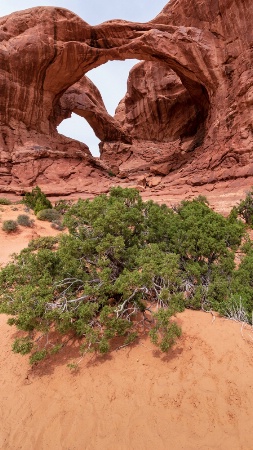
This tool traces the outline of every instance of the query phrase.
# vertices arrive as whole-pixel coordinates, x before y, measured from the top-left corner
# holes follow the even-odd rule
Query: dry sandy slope
[[[16,330],[6,325],[6,316],[0,315],[0,450],[122,450],[206,450],[253,450],[253,444],[253,334],[251,329],[244,329],[242,337],[240,324],[217,318],[212,323],[212,315],[200,312],[186,311],[177,317],[183,328],[183,336],[167,357],[156,353],[148,340],[144,340],[134,347],[114,352],[106,359],[95,359],[89,356],[83,359],[78,373],[71,373],[65,364],[77,360],[78,356],[75,346],[71,344],[52,361],[48,360],[31,370],[26,357],[12,354],[11,346]],[[16,235],[7,235],[0,230],[0,262],[5,263],[11,253],[18,251],[33,237],[55,233],[48,223],[37,221],[34,229],[23,228]],[[21,204],[13,211],[13,206],[0,208],[0,220],[14,218],[24,210]]]
[[[25,206],[21,204],[13,205],[6,206],[0,205],[0,266],[10,260],[13,253],[18,253],[22,249],[27,246],[30,240],[36,238],[40,236],[53,236],[58,234],[59,232],[53,229],[50,223],[48,222],[38,220],[31,210],[27,213]],[[2,225],[3,221],[8,220],[17,220],[18,215],[25,214],[34,220],[34,227],[31,228],[19,226],[18,231],[14,233],[7,233],[2,230]]]
[[[0,359],[0,424],[0,450],[94,450],[135,450],[164,449],[204,450],[248,450],[253,449],[252,434],[253,412],[253,345],[251,329],[244,329],[242,338],[240,324],[217,318],[212,324],[212,315],[199,312],[187,311],[179,315],[184,334],[172,352],[166,357],[156,354],[148,341],[143,341],[134,347],[114,352],[106,359],[97,360],[88,355],[80,364],[80,372],[72,374],[66,366],[66,362],[76,356],[74,348],[68,348],[63,355],[58,355],[53,365],[48,360],[31,371],[26,358],[12,353],[9,347],[15,330],[6,325],[6,318],[0,315],[1,336]]]

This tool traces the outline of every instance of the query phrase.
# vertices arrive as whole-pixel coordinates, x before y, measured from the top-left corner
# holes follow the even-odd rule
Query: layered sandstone
[[[187,91],[182,84],[179,77],[165,64],[159,62],[155,63],[149,61],[139,63],[130,72],[128,80],[128,89],[125,98],[120,102],[115,116],[126,130],[134,139],[147,140],[158,142],[169,142],[177,140],[180,136],[185,135],[191,136],[195,134],[198,127],[198,123],[195,104]]]
[[[204,0],[172,0],[154,20],[146,24],[112,21],[93,27],[71,12],[62,8],[41,7],[25,10],[0,19],[0,187],[1,191],[20,192],[35,184],[41,184],[50,193],[88,192],[95,181],[96,191],[108,189],[111,181],[107,173],[112,170],[130,185],[142,177],[143,188],[156,189],[159,176],[159,188],[169,189],[182,184],[192,191],[197,186],[213,186],[217,183],[238,180],[239,185],[251,183],[253,174],[252,146],[253,142],[253,78],[252,59],[253,32],[252,28],[253,10],[250,0]],[[110,60],[134,58],[146,61],[137,65],[130,73],[127,92],[114,118],[108,115],[98,91],[84,76],[88,71]],[[88,120],[101,140],[101,162],[93,158],[85,145],[59,135],[56,129],[57,123],[75,111]]]

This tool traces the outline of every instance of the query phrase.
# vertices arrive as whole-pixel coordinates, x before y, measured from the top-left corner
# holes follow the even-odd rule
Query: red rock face
[[[112,171],[128,184],[141,183],[143,189],[167,189],[177,185],[185,185],[192,190],[197,186],[209,186],[228,180],[245,180],[249,183],[253,174],[252,146],[253,142],[253,78],[252,59],[253,35],[253,8],[250,0],[172,0],[154,20],[145,24],[112,21],[92,27],[71,12],[62,8],[39,7],[0,18],[0,191],[20,192],[36,184],[46,188],[46,192],[56,194],[106,191],[112,182],[107,172]],[[135,58],[146,61],[137,65],[130,73],[127,94],[120,104],[114,119],[107,113],[98,90],[83,74],[109,60]],[[84,117],[91,125],[101,141],[101,161],[93,158],[85,145],[57,134],[56,125],[73,111]]]
[[[197,113],[195,105],[189,94],[182,84],[178,76],[164,64],[160,63],[146,62],[141,62],[131,70],[128,80],[128,87],[127,94],[118,107],[118,112],[115,117],[120,121],[126,132],[136,139],[147,140],[161,142],[169,142],[177,140],[182,135],[193,136],[198,128]]]

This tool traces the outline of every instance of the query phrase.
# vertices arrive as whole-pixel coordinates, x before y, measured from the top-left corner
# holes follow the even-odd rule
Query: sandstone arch
[[[217,83],[217,74],[212,69],[215,50],[214,39],[211,33],[189,28],[158,25],[154,28],[151,24],[135,24],[124,22],[110,22],[95,27],[91,27],[71,12],[58,8],[44,8],[40,7],[14,14],[1,19],[3,48],[1,53],[2,65],[1,83],[2,89],[8,74],[12,71],[12,78],[5,87],[7,94],[5,98],[5,104],[1,103],[1,121],[9,123],[15,109],[18,119],[23,121],[27,126],[38,129],[38,122],[42,131],[49,131],[48,119],[52,113],[52,107],[65,90],[76,82],[89,70],[109,60],[118,59],[134,58],[152,60],[162,60],[178,73],[186,87],[199,103],[205,106],[207,100],[206,91],[212,93]],[[25,107],[13,108],[14,101]],[[20,90],[15,89],[18,82]]]
[[[251,50],[252,34],[245,24],[250,24],[252,13],[249,0],[245,0],[239,5],[236,0],[206,1],[203,8],[199,8],[198,0],[172,0],[153,21],[143,24],[120,21],[112,21],[93,27],[69,11],[61,8],[39,7],[13,14],[0,19],[0,64],[1,181],[2,189],[11,189],[15,185],[17,190],[32,184],[37,180],[42,183],[49,181],[67,186],[70,191],[91,172],[103,175],[102,165],[92,158],[86,146],[58,135],[55,126],[60,103],[64,98],[64,93],[76,83],[82,84],[81,78],[89,70],[110,60],[132,58],[165,64],[177,74],[190,96],[203,125],[201,134],[190,150],[182,147],[181,142],[167,148],[170,161],[164,175],[183,166],[188,182],[191,182],[190,171],[195,170],[194,183],[212,182],[212,176],[206,174],[222,167],[221,180],[238,176],[238,171],[230,168],[236,165],[244,168],[239,175],[250,174],[251,156],[247,152],[252,142],[250,82],[245,83],[245,78],[252,80],[251,66],[246,64],[238,52],[252,60]],[[95,125],[105,140],[116,139],[130,141],[125,130],[112,120],[109,136],[104,134],[102,122],[110,120],[100,112],[100,117]],[[236,25],[237,45],[232,42],[233,31],[228,19],[231,15],[238,18]],[[236,148],[236,131],[242,134],[240,153]],[[50,178],[50,165],[54,165],[53,182]],[[246,104],[250,109],[250,115],[245,113]],[[206,170],[205,177],[197,175]],[[216,154],[210,158],[210,150]],[[26,169],[26,175],[21,175]]]
[[[55,127],[57,126],[65,119],[70,117],[72,112],[86,119],[87,121],[93,129],[97,137],[102,141],[121,141],[125,143],[131,143],[132,141],[131,137],[124,132],[120,125],[106,110],[103,100],[99,91],[93,83],[88,77],[84,76],[81,80],[69,88],[66,91],[55,106],[53,115]]]

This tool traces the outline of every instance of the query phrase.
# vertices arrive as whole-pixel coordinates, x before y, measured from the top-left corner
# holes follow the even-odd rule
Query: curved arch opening
[[[80,73],[87,74],[81,78],[75,72],[77,82],[65,92],[75,94],[74,106],[68,110],[85,117],[101,141],[100,149],[104,155],[104,144],[109,143],[109,149],[112,143],[119,145],[121,143],[132,143],[133,139],[162,142],[172,142],[178,139],[184,144],[184,140],[191,141],[186,146],[188,153],[200,146],[205,136],[205,123],[209,114],[210,104],[209,96],[215,88],[215,82],[210,71],[201,66],[199,62],[199,52],[205,52],[195,35],[194,29],[190,33],[190,42],[194,42],[194,46],[190,46],[190,55],[185,58],[188,41],[175,36],[174,29],[169,30],[169,39],[167,34],[153,29],[151,24],[138,24],[138,39],[136,39],[134,24],[128,24],[127,30],[125,24],[113,24],[116,28],[110,41],[104,40],[104,31],[102,26],[93,27],[90,40],[87,40],[90,51],[90,57],[85,62]],[[112,65],[121,65],[123,60],[135,57],[147,64],[162,66],[166,77],[168,73],[173,73],[177,80],[163,87],[158,77],[153,79],[144,71],[138,78],[132,84],[132,93],[124,89],[117,101],[109,110],[113,114],[116,106],[121,98],[126,97],[117,112],[116,119],[108,114],[98,90],[95,97],[100,96],[99,110],[95,110],[96,100],[93,95],[96,88],[87,77],[94,75],[94,82],[98,84],[100,72]],[[145,117],[141,119],[144,125],[141,130],[139,118],[141,111],[147,109],[145,103],[149,93],[145,93],[147,79],[151,84],[156,84],[159,89],[150,89],[152,99],[148,106],[151,112],[149,120],[145,127]],[[115,83],[112,76],[103,75],[100,90],[104,89],[109,98],[113,98],[107,84],[115,90]],[[85,94],[88,99],[89,105],[84,107],[78,99]],[[152,116],[159,132],[151,133],[153,127]],[[172,131],[177,120],[179,124],[176,134]],[[183,34],[183,30],[177,29],[177,35]],[[184,120],[179,117],[184,109]],[[78,84],[78,93],[72,91]],[[125,75],[125,85],[128,74],[128,69]],[[170,120],[170,131],[166,129]],[[133,45],[127,45],[132,39]],[[157,41],[157,32],[160,38]],[[209,62],[207,57],[205,65]],[[132,114],[131,108],[136,112]]]
[[[98,89],[101,95],[104,106],[109,115],[114,116],[116,108],[127,92],[127,82],[130,69],[140,61],[133,59],[135,60],[117,61],[110,61],[88,72],[86,75],[94,84]],[[82,142],[88,146],[92,155],[96,157],[100,157],[99,144],[100,140],[96,132],[96,126],[91,126],[89,119],[85,118],[85,113],[80,110],[76,107],[68,118],[63,120],[57,127],[58,132],[66,136]],[[95,98],[93,102],[97,102]]]
[[[72,113],[70,118],[63,120],[57,128],[58,132],[63,135],[76,140],[85,144],[89,147],[91,154],[95,157],[100,157],[99,149],[99,145],[98,147],[100,141],[97,137],[93,129],[85,119],[74,113]]]
[[[119,103],[125,95],[127,91],[127,82],[130,70],[140,61],[136,59],[128,59],[123,61],[118,60],[110,61],[86,73],[89,79],[93,81],[93,82],[99,90],[107,110],[110,115],[114,116],[117,107]]]

